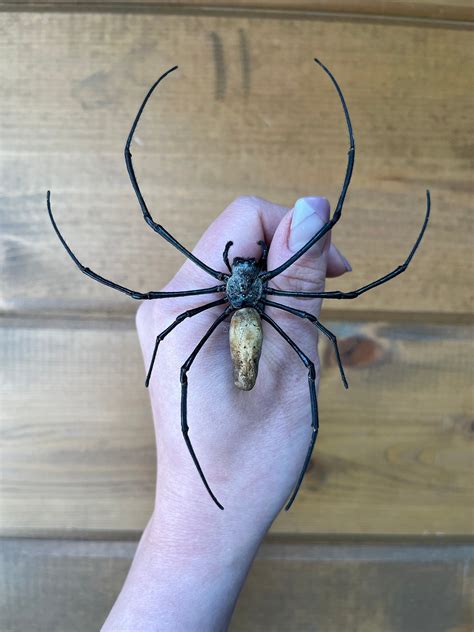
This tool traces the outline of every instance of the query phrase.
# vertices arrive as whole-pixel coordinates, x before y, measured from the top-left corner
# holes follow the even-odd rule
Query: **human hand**
[[[307,370],[292,348],[264,322],[264,340],[257,381],[253,391],[239,391],[233,384],[227,322],[221,324],[204,346],[188,374],[188,419],[191,441],[210,486],[226,509],[220,512],[205,489],[182,437],[180,418],[180,368],[223,309],[222,305],[185,320],[162,342],[149,386],[157,441],[158,470],[155,509],[139,545],[125,584],[103,628],[103,632],[171,631],[215,632],[227,629],[235,603],[254,556],[263,537],[294,486],[304,460],[311,434]],[[212,224],[192,252],[215,269],[225,271],[222,254],[226,241],[234,241],[230,257],[260,257],[259,239],[269,244],[268,269],[274,269],[307,242],[329,218],[329,205],[323,197],[298,201],[293,211],[257,198],[238,198]],[[351,267],[332,244],[329,233],[285,272],[273,280],[272,286],[287,290],[323,291],[326,276],[339,276]],[[216,294],[143,302],[137,314],[137,326],[147,370],[157,336],[182,312],[217,299]],[[318,382],[317,332],[313,325],[283,311],[269,308],[268,312],[314,362]],[[171,291],[212,286],[211,278],[188,260],[165,289]],[[322,301],[286,299],[282,301],[318,316]]]
[[[307,370],[295,352],[268,324],[264,322],[264,340],[257,383],[251,392],[240,391],[233,385],[228,336],[228,320],[219,326],[202,348],[188,374],[188,421],[192,443],[210,487],[230,515],[259,514],[263,526],[272,521],[291,491],[303,464],[310,437],[310,402],[307,379]],[[150,394],[155,423],[158,457],[157,503],[166,498],[178,504],[198,505],[217,521],[216,508],[203,486],[183,439],[180,421],[180,368],[213,322],[226,308],[219,305],[183,321],[161,342],[150,384]],[[226,270],[221,254],[228,240],[234,241],[229,257],[261,257],[261,249],[257,242],[262,239],[269,247],[268,268],[273,269],[286,260],[308,240],[329,217],[329,205],[324,198],[310,198],[298,202],[294,212],[260,199],[245,197],[233,202],[208,229],[193,251],[195,255],[215,269]],[[323,291],[326,274],[336,276],[351,268],[330,242],[328,234],[284,273],[273,280],[273,286],[287,290]],[[144,302],[138,312],[137,325],[146,366],[150,364],[156,336],[170,325],[180,313],[216,300],[224,295],[214,294]],[[318,378],[317,333],[313,325],[281,310],[268,307],[267,312],[314,362]],[[188,260],[164,290],[173,291],[209,286],[214,282],[207,274]],[[284,299],[284,303],[297,307],[318,316],[321,300]]]

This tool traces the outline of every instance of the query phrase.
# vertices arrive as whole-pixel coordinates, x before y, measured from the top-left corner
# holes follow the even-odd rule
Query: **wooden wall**
[[[182,259],[144,226],[123,165],[123,144],[138,103],[154,78],[176,62],[180,68],[148,109],[139,130],[134,155],[147,200],[161,222],[189,247],[234,196],[251,193],[288,205],[301,195],[324,194],[334,201],[342,184],[347,140],[335,90],[311,60],[316,54],[334,71],[349,104],[357,142],[356,168],[344,215],[333,236],[352,262],[354,272],[336,284],[341,290],[356,287],[392,269],[404,259],[423,219],[425,188],[432,189],[433,213],[426,239],[407,274],[354,302],[325,306],[324,319],[339,336],[352,388],[345,393],[328,347],[322,341],[321,431],[318,449],[294,510],[278,518],[260,553],[238,605],[232,630],[470,631],[469,589],[472,584],[473,487],[472,316],[472,3],[460,1],[440,2],[285,0],[93,1],[0,1],[1,256],[0,317],[2,464],[1,500],[3,632],[97,630],[121,584],[152,505],[155,469],[152,424],[134,321],[136,303],[82,277],[67,258],[51,228],[45,209],[45,189],[52,188],[58,223],[82,261],[105,276],[134,288],[157,289],[175,273]]]

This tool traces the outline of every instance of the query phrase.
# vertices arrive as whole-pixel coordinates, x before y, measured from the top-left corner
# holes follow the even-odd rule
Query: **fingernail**
[[[348,273],[352,271],[352,267],[348,260],[345,257],[345,256],[340,253],[339,252],[342,261]]]
[[[291,251],[296,252],[306,244],[322,227],[329,220],[329,203],[327,199],[322,197],[305,197],[297,200],[294,206],[288,242],[288,246]],[[317,244],[319,247],[319,252],[322,252],[325,240],[323,237]]]
[[[349,262],[341,252],[332,244],[331,243],[330,252],[334,252],[335,254],[339,259],[343,266],[347,272],[351,272],[352,270],[351,264]]]

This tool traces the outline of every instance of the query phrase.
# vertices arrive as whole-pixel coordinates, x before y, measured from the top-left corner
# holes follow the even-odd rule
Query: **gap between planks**
[[[290,548],[305,550],[304,559],[308,559],[308,549],[326,548],[327,552],[324,559],[335,559],[338,551],[352,549],[362,551],[357,559],[393,559],[393,553],[387,553],[387,549],[395,550],[401,548],[405,551],[425,551],[425,558],[437,556],[437,559],[446,559],[446,550],[452,548],[458,550],[460,555],[455,559],[466,559],[474,544],[474,536],[462,535],[422,535],[372,534],[349,533],[345,534],[327,533],[310,534],[298,533],[274,533],[268,532],[259,548],[259,557],[266,559],[275,559],[274,549],[287,550],[286,559],[301,559],[301,555],[291,552]],[[0,542],[7,547],[9,543],[28,546],[38,544],[48,546],[48,542],[65,543],[106,543],[111,545],[118,543],[135,547],[142,534],[141,530],[112,531],[88,529],[42,529],[25,532],[4,530],[0,536]],[[310,559],[323,559],[312,554]],[[409,560],[412,553],[408,553],[405,559]]]
[[[128,331],[135,328],[135,311],[119,313],[115,312],[54,312],[50,313],[32,312],[13,312],[0,313],[0,327],[15,327],[59,329],[107,329],[111,326],[116,329]],[[388,311],[384,312],[375,310],[367,311],[347,312],[343,314],[339,311],[322,308],[320,320],[326,322],[333,322],[367,323],[408,324],[463,326],[474,325],[474,314],[470,313],[405,312]]]
[[[101,0],[97,1],[57,0],[0,0],[0,12],[82,12],[95,13],[100,12],[157,13],[198,15],[254,16],[271,18],[334,19],[353,21],[369,21],[412,22],[451,27],[471,28],[474,21],[474,9],[469,4],[420,2],[413,3],[387,2],[383,3],[371,1],[361,2],[355,10],[354,3],[347,0],[336,2],[325,0],[301,0],[293,3],[289,0],[223,0],[215,2],[202,2],[202,0],[179,0],[164,2],[160,0]]]

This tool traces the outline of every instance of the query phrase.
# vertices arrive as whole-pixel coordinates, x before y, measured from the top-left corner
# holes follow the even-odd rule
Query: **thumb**
[[[280,223],[275,232],[268,254],[268,269],[272,270],[286,261],[312,238],[329,219],[330,209],[328,199],[321,197],[307,197],[298,199],[292,210],[287,213]],[[313,292],[323,291],[327,268],[330,243],[330,236],[328,232],[321,239],[286,270],[272,279],[271,285],[282,290]],[[305,301],[304,306],[298,299],[301,309],[308,310],[309,304]],[[314,306],[318,305],[316,300]]]

